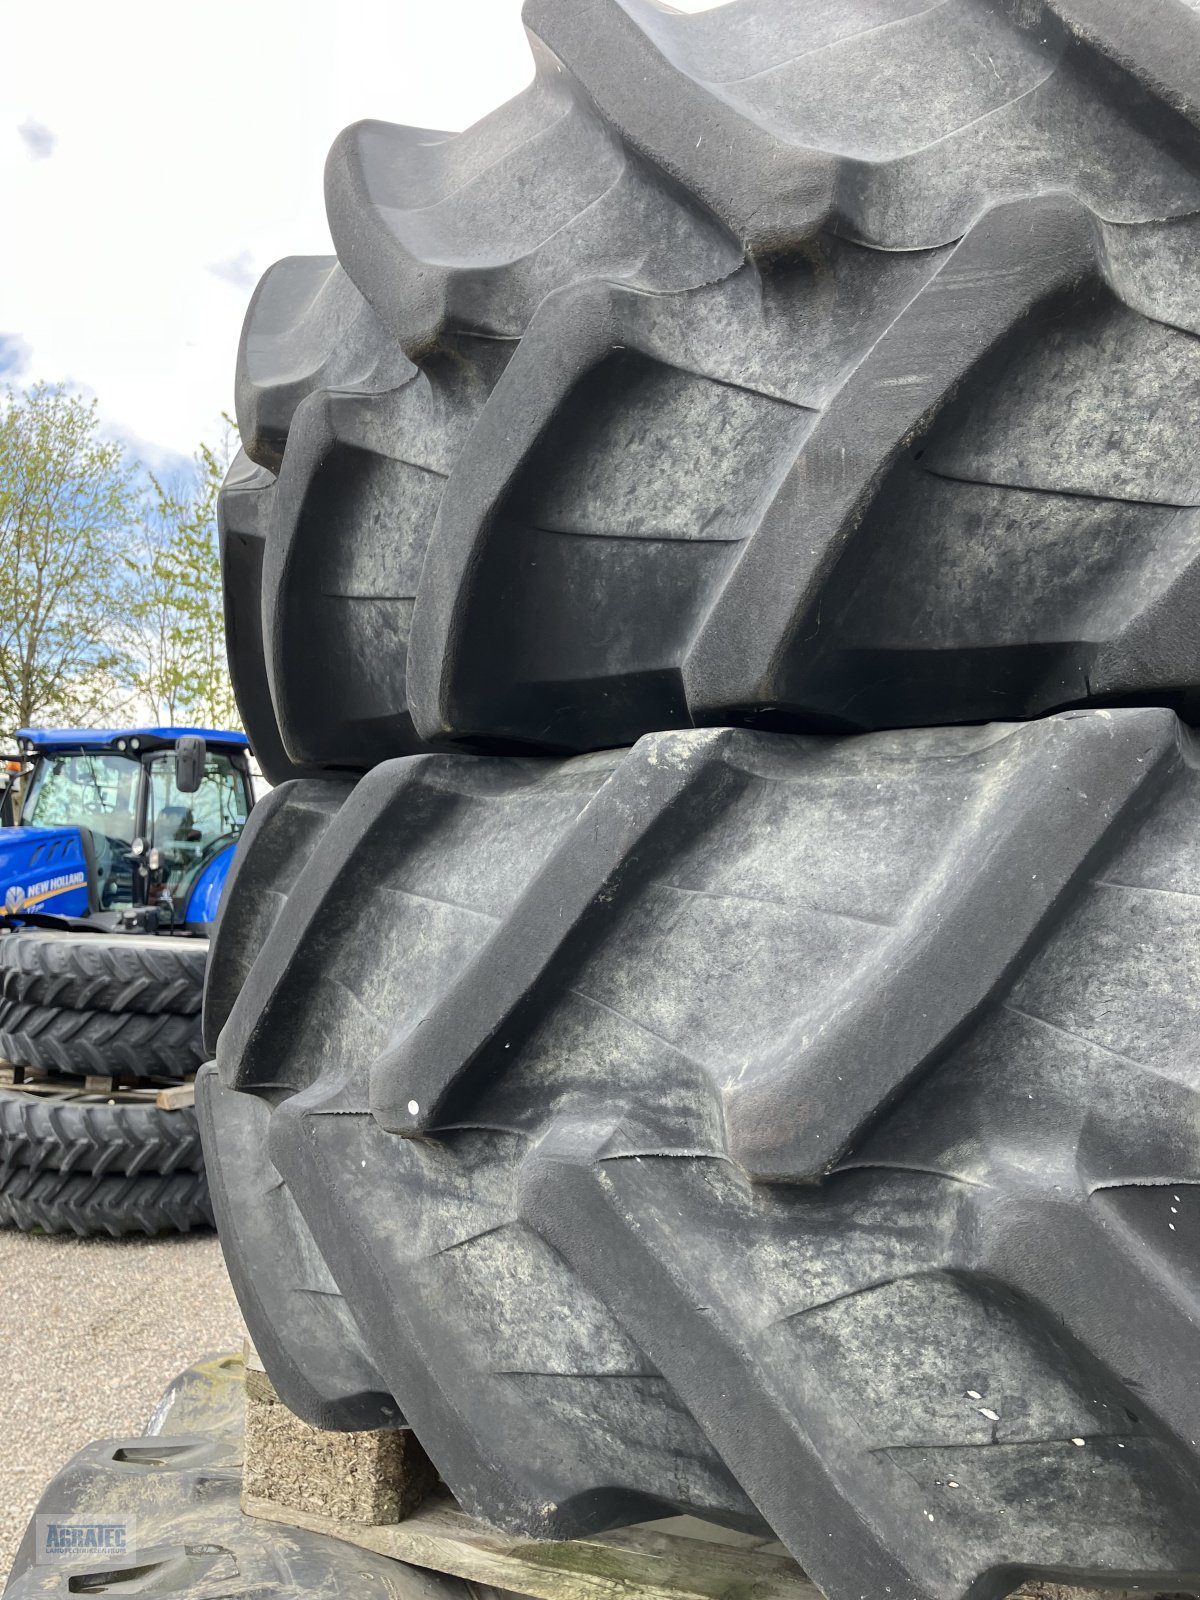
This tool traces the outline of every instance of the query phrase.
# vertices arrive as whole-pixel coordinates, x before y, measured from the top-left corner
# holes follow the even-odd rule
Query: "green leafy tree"
[[[7,389],[0,405],[0,731],[39,722],[89,722],[117,708],[125,695],[130,663],[119,643],[121,617],[120,551],[126,530],[135,519],[138,492],[123,447],[100,436],[96,405],[70,393],[65,386],[40,383],[23,393]]]
[[[223,436],[214,447],[203,443],[195,456],[195,475],[178,475],[169,480],[153,477],[138,540],[125,560],[129,578],[126,607],[130,652],[139,662],[132,680],[139,698],[162,723],[188,722],[219,727],[238,726],[238,715],[227,670],[221,577],[216,525],[216,496],[237,443],[236,426],[225,416]]]

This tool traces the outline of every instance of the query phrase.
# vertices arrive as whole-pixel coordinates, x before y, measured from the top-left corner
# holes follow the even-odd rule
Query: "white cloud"
[[[23,358],[20,380],[66,380],[98,395],[109,427],[163,459],[192,453],[201,438],[216,436],[221,410],[232,410],[233,370],[240,327],[253,279],[281,255],[331,252],[322,198],[322,169],[330,142],[346,124],[367,117],[453,131],[466,126],[524,87],[533,69],[515,0],[338,0],[290,0],[286,8],[226,0],[166,6],[159,0],[127,0],[118,14],[89,0],[60,0],[53,6],[9,8],[5,20],[6,56],[22,64],[3,89],[23,139],[0,142],[0,197],[8,241],[0,284],[0,329],[9,329]],[[57,139],[53,161],[30,160],[28,127]],[[713,0],[674,0],[678,9],[703,10]]]
[[[51,129],[31,118],[27,118],[17,129],[19,135],[25,146],[28,155],[35,160],[47,159],[53,152],[57,142],[57,137]]]
[[[53,128],[58,141],[52,161],[31,161],[24,139],[0,140],[0,198],[9,242],[0,281],[0,327],[20,342],[22,382],[66,380],[96,394],[113,433],[144,441],[152,453],[190,455],[202,437],[215,437],[221,411],[232,409],[234,359],[252,280],[283,254],[332,252],[321,194],[323,166],[330,143],[342,127],[365,116],[457,130],[521,89],[533,73],[516,0],[439,0],[438,6],[382,0],[292,0],[285,10],[229,0],[178,6],[128,0],[117,23],[95,0],[61,0],[56,6],[16,8],[6,17],[6,55],[22,64],[5,88],[12,126],[33,122]]]
[[[248,292],[255,284],[259,275],[251,253],[248,249],[243,249],[235,255],[219,262],[209,263],[207,269],[217,279],[235,288]]]
[[[18,335],[0,332],[0,378],[7,383],[14,383],[22,378],[28,369],[31,351],[25,341]]]

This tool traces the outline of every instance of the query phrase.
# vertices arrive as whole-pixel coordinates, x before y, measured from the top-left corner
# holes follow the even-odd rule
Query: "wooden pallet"
[[[82,1079],[39,1074],[36,1069],[0,1060],[0,1087],[18,1087],[40,1099],[60,1101],[94,1101],[99,1099],[132,1104],[151,1103],[161,1110],[173,1110],[194,1106],[195,1086],[192,1079],[165,1087],[126,1081],[121,1074],[111,1075],[85,1074]]]
[[[685,1517],[634,1526],[585,1539],[561,1541],[532,1541],[509,1536],[466,1515],[443,1487],[438,1489],[404,1520],[386,1525],[355,1524],[244,1495],[243,1510],[249,1515],[323,1534],[414,1565],[546,1600],[629,1600],[639,1596],[649,1600],[823,1600],[820,1593],[790,1556],[778,1554],[778,1545]]]
[[[280,1402],[249,1339],[244,1352],[247,1380],[247,1411],[242,1509],[250,1516],[322,1534],[418,1566],[545,1600],[746,1600],[821,1600],[821,1594],[779,1543],[685,1516],[645,1523],[579,1540],[535,1541],[508,1535],[465,1514],[432,1470],[408,1430],[352,1434],[325,1433],[299,1421]],[[354,1514],[336,1516],[315,1508],[327,1496],[345,1502],[347,1484],[357,1485]],[[379,1508],[417,1502],[408,1514],[380,1520]],[[272,1497],[255,1491],[262,1485],[272,1485]]]

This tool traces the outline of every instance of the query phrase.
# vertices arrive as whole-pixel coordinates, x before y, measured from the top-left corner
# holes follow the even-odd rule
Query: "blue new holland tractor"
[[[25,769],[19,811],[0,835],[0,916],[23,925],[114,932],[127,930],[206,935],[213,923],[232,853],[253,802],[248,746],[245,735],[211,730],[155,727],[116,730],[22,729],[16,737]]]
[[[0,813],[0,940],[0,1222],[53,1231],[121,1233],[192,1227],[212,1220],[189,1084],[203,1057],[200,1015],[208,942],[233,852],[254,801],[248,743],[242,734],[197,728],[135,727],[103,730],[23,729]]]

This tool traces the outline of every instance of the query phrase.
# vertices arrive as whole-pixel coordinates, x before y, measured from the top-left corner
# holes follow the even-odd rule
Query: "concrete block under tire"
[[[1196,1349],[1200,1172],[1195,981],[1200,948],[1200,765],[1194,740],[1166,710],[1068,712],[1037,723],[823,738],[724,730],[650,735],[633,748],[561,761],[429,754],[381,764],[330,821],[261,949],[217,1042],[224,1090],[259,1101],[265,1152],[362,1336],[375,1372],[468,1512],[530,1537],[567,1537],[680,1509],[749,1528],[768,1525],[833,1600],[883,1594],[987,1600],[1026,1578],[1172,1591],[1200,1582],[1200,1372]],[[339,1356],[334,1342],[319,1359],[332,1382]]]

